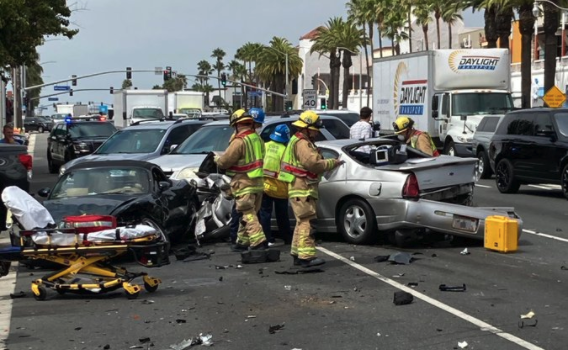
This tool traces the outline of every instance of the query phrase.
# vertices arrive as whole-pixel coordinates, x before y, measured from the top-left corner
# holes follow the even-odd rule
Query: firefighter
[[[221,169],[226,169],[226,174],[232,177],[231,184],[232,193],[235,198],[237,212],[242,215],[235,245],[233,247],[233,251],[244,251],[248,249],[265,249],[266,239],[257,216],[261,204],[263,188],[263,161],[265,153],[264,144],[255,131],[255,124],[252,116],[243,109],[239,109],[230,116],[230,125],[235,128],[235,134],[224,154],[215,158],[216,162]]]
[[[288,184],[282,181],[278,180],[281,164],[287,144],[290,139],[290,128],[285,124],[279,124],[269,136],[271,141],[265,143],[266,153],[264,161],[264,191],[260,213],[259,214],[262,227],[267,238],[269,247],[273,246],[277,243],[271,233],[271,225],[272,211],[274,209],[280,235],[287,245],[291,243],[291,230],[288,212]]]
[[[310,221],[316,219],[316,204],[318,197],[318,184],[322,174],[337,167],[344,163],[336,159],[323,159],[313,142],[323,124],[318,115],[312,111],[305,111],[300,115],[299,119],[292,124],[297,127],[297,131],[288,144],[283,157],[279,176],[280,180],[288,183],[288,195],[296,220],[296,224],[293,236],[291,251],[294,261],[294,265],[299,265],[303,267],[311,267],[325,264],[324,260],[316,257],[315,240],[312,233],[312,229]]]
[[[399,140],[424,153],[437,158],[440,154],[430,135],[426,132],[421,131],[414,129],[414,122],[411,118],[404,116],[400,116],[393,122],[393,126],[396,136],[397,134]]]

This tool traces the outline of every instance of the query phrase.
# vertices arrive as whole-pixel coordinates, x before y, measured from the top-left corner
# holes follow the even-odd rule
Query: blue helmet
[[[290,131],[289,127],[285,124],[281,124],[277,126],[276,127],[270,136],[270,139],[276,142],[282,143],[286,143],[289,142],[290,138]]]
[[[265,119],[265,113],[262,108],[255,108],[257,107],[249,109],[248,114],[248,115],[252,116],[253,119],[255,123],[258,123],[263,124]]]

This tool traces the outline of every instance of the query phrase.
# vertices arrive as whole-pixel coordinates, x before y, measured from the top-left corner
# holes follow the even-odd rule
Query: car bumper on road
[[[455,156],[462,157],[476,157],[475,153],[473,150],[473,144],[471,143],[455,143],[454,146]]]
[[[385,215],[377,215],[376,220],[379,231],[386,231],[410,229],[428,229],[437,232],[482,240],[484,239],[485,219],[492,215],[501,215],[519,219],[518,232],[518,238],[522,231],[522,219],[514,212],[514,208],[506,207],[471,207],[462,205],[426,200],[415,201],[400,199],[385,200],[375,203],[381,207],[376,208],[371,204],[376,213],[381,212]],[[387,213],[384,208],[389,208]]]

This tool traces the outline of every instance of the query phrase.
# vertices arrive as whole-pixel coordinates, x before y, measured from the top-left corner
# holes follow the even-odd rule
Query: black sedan
[[[169,180],[157,165],[142,161],[121,160],[121,161],[89,162],[78,164],[66,170],[53,189],[46,188],[39,191],[39,195],[47,198],[43,203],[56,222],[60,222],[67,216],[89,214],[96,215],[114,215],[120,225],[138,223],[143,223],[161,229],[170,240],[177,241],[186,237],[193,232],[194,216],[198,204],[195,186],[184,180]]]

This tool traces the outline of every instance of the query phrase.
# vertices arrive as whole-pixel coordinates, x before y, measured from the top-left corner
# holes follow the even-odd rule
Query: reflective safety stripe
[[[311,197],[317,199],[318,199],[318,193],[319,192],[314,189],[302,190],[294,190],[289,188],[289,190],[288,194],[289,198],[304,197]]]
[[[236,165],[229,168],[229,170],[231,170],[235,172],[240,173],[246,172],[262,167],[263,163],[263,161],[261,160],[257,160],[253,162],[242,166]]]
[[[313,180],[317,180],[318,179],[318,175],[314,173],[312,173],[302,168],[286,163],[282,162],[281,169],[281,171],[286,172],[298,177],[306,177]]]
[[[276,178],[278,174],[278,172],[272,171],[265,169],[264,170],[264,175],[270,177]]]
[[[263,177],[263,166],[265,151],[263,142],[255,132],[248,130],[237,135],[234,137],[242,139],[245,145],[245,153],[243,158],[238,160],[237,164],[232,166],[227,169],[226,175],[233,176],[237,173],[246,173],[249,178],[258,178]]]
[[[248,194],[260,193],[264,191],[264,187],[262,186],[249,186],[240,190],[233,192],[234,197],[239,197]]]
[[[263,232],[261,230],[260,232],[250,235],[249,238],[250,242],[252,246],[256,246],[259,243],[264,241],[265,240],[265,236]]]

